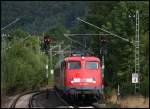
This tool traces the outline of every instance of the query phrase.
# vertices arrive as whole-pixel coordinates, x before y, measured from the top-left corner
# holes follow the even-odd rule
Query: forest
[[[149,1],[64,1],[31,1],[1,1],[1,29],[17,18],[20,18],[20,20],[6,29],[1,32],[1,40],[2,44],[1,51],[1,94],[6,95],[18,93],[23,91],[37,89],[46,85],[45,70],[46,56],[43,52],[42,43],[43,38],[43,34],[49,35],[52,40],[58,42],[65,41],[66,45],[71,43],[63,36],[66,33],[94,34],[105,33],[76,20],[77,17],[81,18],[91,23],[114,33],[121,37],[131,40],[128,43],[112,36],[107,36],[108,42],[106,47],[105,62],[104,82],[105,86],[105,92],[110,94],[113,89],[117,90],[118,83],[120,85],[122,96],[130,95],[134,94],[134,85],[132,82],[132,73],[134,73],[135,66],[134,59],[134,45],[130,43],[135,40],[135,32],[136,28],[135,21],[136,21],[135,17],[129,17],[129,15],[134,16],[136,11],[139,10],[139,15],[140,29],[139,33],[140,39],[140,74],[139,78],[140,84],[140,88],[139,93],[144,96],[149,96]],[[75,40],[86,45],[84,49],[93,51],[95,56],[99,57],[101,60],[102,56],[100,53],[101,43],[99,40],[99,36],[94,36],[77,36],[71,37]],[[74,42],[71,46],[72,49],[81,49],[81,47]],[[54,57],[53,68],[58,60],[57,55]],[[24,39],[27,37],[25,41]],[[11,48],[7,47],[11,46]]]

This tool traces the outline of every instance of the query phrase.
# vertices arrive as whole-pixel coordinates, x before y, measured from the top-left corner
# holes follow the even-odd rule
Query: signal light
[[[51,40],[48,36],[44,36],[43,43],[44,41],[44,48],[46,53],[48,53],[48,51]]]
[[[51,40],[48,36],[44,36],[44,43],[48,45],[49,43],[50,45]]]
[[[101,45],[104,46],[107,44],[108,40],[106,37],[102,36],[101,35],[100,42],[101,40]]]

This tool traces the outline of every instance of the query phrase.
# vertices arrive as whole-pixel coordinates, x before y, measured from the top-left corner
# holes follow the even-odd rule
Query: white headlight
[[[92,82],[94,80],[92,78],[88,78],[87,77],[86,82]]]
[[[86,82],[92,83],[96,83],[95,79],[93,78],[88,78],[87,77]]]
[[[71,83],[80,82],[80,78],[73,78],[71,81]]]
[[[80,78],[74,78],[73,81],[76,82],[80,82]]]
[[[83,59],[85,59],[85,57],[80,57]]]
[[[96,81],[93,81],[93,83],[96,83]]]

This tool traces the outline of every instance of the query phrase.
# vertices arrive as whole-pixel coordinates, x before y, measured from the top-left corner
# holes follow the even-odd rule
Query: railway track
[[[73,103],[69,101],[71,100],[67,99],[66,99],[62,96],[56,91],[57,92],[55,92],[58,97],[61,101],[62,102],[67,105],[68,105],[68,108],[106,108],[106,104],[90,103],[91,102],[85,103]]]
[[[58,108],[101,108],[101,107],[105,108],[105,106],[101,106],[97,104],[86,104],[88,105],[81,104],[83,105],[75,104],[71,104],[71,102],[66,101],[59,93],[53,90],[49,90],[49,94],[47,96],[46,90],[39,91],[39,90],[37,91],[32,91],[23,93],[18,96],[13,102],[14,103],[12,103],[10,108],[23,108],[21,107],[26,108],[53,108],[51,107]],[[21,105],[19,104],[23,103],[26,104],[21,106]],[[23,98],[27,98],[26,100]]]
[[[32,102],[33,102],[34,98],[34,96],[36,96],[44,92],[38,92],[34,94],[30,97],[28,106],[30,107],[28,108],[34,108],[35,107]]]
[[[30,91],[22,93],[18,96],[17,96],[10,106],[10,108],[15,108],[18,106],[16,105],[20,103],[17,102],[21,101],[22,98],[24,101],[21,102],[25,102],[25,97],[27,102],[29,102],[25,104],[27,104],[26,107],[24,105],[23,107],[27,108],[27,106],[32,107],[30,106],[31,100],[29,99],[33,98],[31,97],[41,93],[45,92],[45,90],[37,90],[33,91]],[[20,106],[20,108],[21,108],[21,107]]]
[[[25,92],[16,97],[16,98],[12,103],[10,107],[11,108],[16,108],[16,105],[21,98],[22,97],[27,95],[30,94],[38,92],[39,91],[31,91],[29,92]]]
[[[52,90],[47,91],[49,92],[48,96],[46,92],[42,93],[44,92],[39,92],[34,94],[30,97],[29,104],[29,108],[53,108],[51,107],[56,108],[63,108],[61,107],[68,108],[72,108],[66,101],[62,99],[58,93]]]

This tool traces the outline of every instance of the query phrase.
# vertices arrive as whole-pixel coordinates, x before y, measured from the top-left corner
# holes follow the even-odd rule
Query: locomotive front
[[[102,82],[101,70],[100,61],[98,58],[94,57],[69,57],[65,59],[65,77],[64,81],[65,87],[65,93],[68,95],[74,96],[79,95],[85,96],[92,95],[99,97],[101,92]]]

